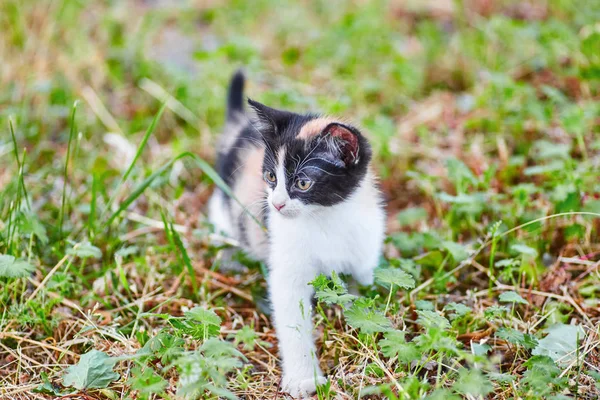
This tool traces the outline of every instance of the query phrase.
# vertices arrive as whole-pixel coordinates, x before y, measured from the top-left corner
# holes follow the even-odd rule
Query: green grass
[[[340,277],[315,277],[318,344],[322,369],[330,378],[314,398],[434,399],[467,398],[596,398],[600,396],[600,233],[600,3],[592,1],[435,1],[183,2],[165,6],[151,2],[115,2],[4,0],[0,5],[0,226],[0,398],[51,398],[68,393],[101,399],[215,398],[280,399],[276,340],[269,319],[263,266],[239,254],[246,271],[228,275],[218,270],[223,250],[210,244],[214,234],[205,222],[204,207],[214,184],[224,187],[210,166],[224,117],[225,91],[229,76],[242,65],[250,78],[246,94],[272,106],[301,111],[316,110],[349,118],[365,128],[375,149],[375,163],[388,204],[388,237],[375,286],[360,288],[360,297],[348,294]]]

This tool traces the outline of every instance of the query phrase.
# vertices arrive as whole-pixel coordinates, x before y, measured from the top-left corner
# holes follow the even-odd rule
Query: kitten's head
[[[294,218],[304,214],[311,214],[320,209],[333,206],[347,200],[360,185],[366,174],[371,157],[371,149],[365,137],[354,127],[327,117],[321,117],[313,114],[303,115],[274,109],[249,99],[250,106],[255,110],[258,122],[257,127],[265,143],[265,155],[263,165],[263,177],[268,186],[268,201],[270,209],[288,218]]]

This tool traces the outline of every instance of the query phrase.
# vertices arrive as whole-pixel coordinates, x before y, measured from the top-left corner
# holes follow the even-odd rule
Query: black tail
[[[244,101],[243,97],[244,93],[244,86],[245,78],[243,73],[241,69],[235,73],[231,79],[228,92],[227,105],[227,120],[231,120],[235,118],[235,114],[244,112]]]

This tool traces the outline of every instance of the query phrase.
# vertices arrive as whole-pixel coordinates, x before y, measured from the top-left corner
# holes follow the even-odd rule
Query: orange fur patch
[[[322,132],[325,127],[334,122],[337,122],[333,118],[327,117],[322,117],[310,121],[303,126],[297,136],[298,139],[302,139],[306,140],[311,138],[317,135]]]
[[[233,192],[235,196],[253,216],[260,220],[264,205],[260,200],[264,198],[267,185],[262,176],[262,165],[265,153],[264,148],[260,148],[252,147],[242,155],[244,162],[240,176],[236,179],[236,183],[233,188]],[[232,213],[235,217],[236,224],[240,215],[243,219],[243,223],[246,234],[251,255],[256,258],[265,261],[268,253],[268,239],[265,233],[259,224],[243,212],[243,208],[236,202],[232,202]]]
[[[262,165],[264,157],[264,149],[252,147],[243,155],[244,164],[241,168],[241,172],[233,189],[234,194],[236,197],[243,205],[248,206],[253,205],[263,194],[266,185],[262,177]]]

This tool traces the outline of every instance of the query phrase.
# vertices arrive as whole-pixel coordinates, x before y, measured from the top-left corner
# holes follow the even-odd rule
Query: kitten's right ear
[[[276,135],[282,130],[280,128],[289,120],[293,113],[272,108],[251,99],[248,99],[248,104],[255,112],[257,119],[261,126],[261,130],[264,133],[270,132],[274,135]]]

